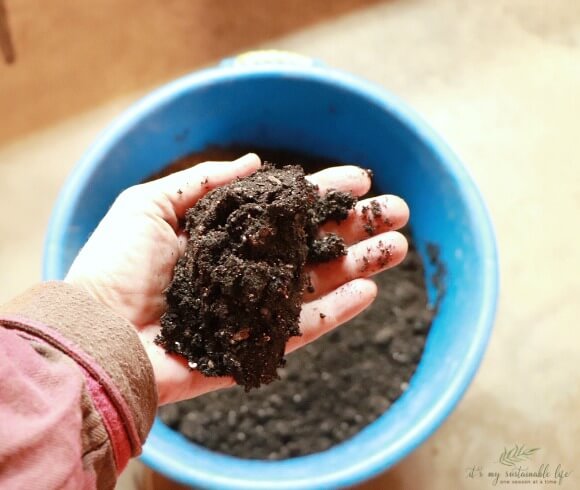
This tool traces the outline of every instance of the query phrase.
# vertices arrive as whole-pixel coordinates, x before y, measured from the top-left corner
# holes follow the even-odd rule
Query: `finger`
[[[318,186],[322,195],[329,190],[333,189],[345,192],[349,192],[356,196],[362,196],[370,190],[371,184],[371,179],[367,171],[359,167],[349,165],[332,167],[306,177],[312,183]]]
[[[157,345],[154,341],[160,331],[160,327],[156,326],[140,330],[139,335],[152,364],[158,389],[159,404],[162,405],[196,397],[215,390],[230,387],[235,384],[232,377],[209,377],[198,371],[189,367],[185,358],[175,354],[168,354],[161,346]]]
[[[332,233],[340,235],[348,246],[356,243],[370,236],[388,231],[400,229],[408,222],[409,216],[409,209],[404,200],[396,196],[390,195],[384,195],[378,197],[364,200],[357,203],[355,209],[351,210],[347,218],[338,224],[334,221],[330,221],[321,227],[321,235]]]
[[[373,302],[377,294],[377,286],[369,279],[357,279],[344,284],[337,289],[312,302],[305,304],[302,309],[300,319],[301,337],[291,337],[286,347],[287,354],[313,341],[359,314]]]
[[[256,171],[261,165],[260,158],[252,152],[232,162],[206,162],[149,183],[142,185],[151,196],[159,205],[163,218],[176,228],[179,220],[184,216],[186,211],[190,208],[209,191],[215,188],[229,183],[239,177],[245,177]]]
[[[349,247],[347,255],[338,259],[309,267],[308,272],[312,288],[305,294],[305,301],[309,301],[322,296],[343,284],[358,278],[368,277],[397,265],[405,258],[408,246],[406,238],[400,232],[392,231],[369,238]]]

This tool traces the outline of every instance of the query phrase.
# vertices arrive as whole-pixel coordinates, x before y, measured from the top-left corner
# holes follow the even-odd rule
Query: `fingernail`
[[[243,165],[253,163],[261,163],[260,158],[254,153],[249,153],[235,160],[233,163],[240,165]]]

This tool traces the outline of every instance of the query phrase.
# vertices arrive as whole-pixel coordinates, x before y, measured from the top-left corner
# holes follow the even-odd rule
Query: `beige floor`
[[[501,259],[502,285],[499,315],[488,353],[472,387],[448,421],[425,445],[387,474],[364,487],[371,489],[437,490],[493,488],[489,478],[467,479],[466,468],[478,465],[493,469],[502,448],[518,443],[541,448],[533,461],[572,471],[560,488],[580,489],[580,377],[578,368],[580,304],[580,255],[578,251],[580,196],[580,4],[579,0],[396,0],[388,2],[343,1],[335,10],[320,8],[303,22],[297,20],[300,1],[295,0],[289,21],[274,20],[263,36],[249,35],[250,45],[290,49],[311,55],[377,82],[408,100],[455,148],[480,185],[490,207],[497,229]],[[34,70],[25,48],[35,36],[32,8],[14,7],[12,18],[19,61],[13,68],[0,65],[0,170],[0,272],[0,301],[39,279],[42,239],[52,203],[64,178],[82,152],[107,123],[150,85],[249,45],[238,22],[215,24],[218,14],[214,11],[210,28],[201,23],[191,49],[200,53],[185,60],[174,54],[185,51],[178,41],[167,42],[153,54],[158,57],[166,52],[175,63],[160,64],[139,83],[138,70],[146,70],[144,60],[127,64],[127,83],[107,84],[105,100],[96,96],[101,79],[77,78],[80,95],[62,111],[45,97],[45,114],[35,118],[35,89],[41,97],[42,85],[29,82],[28,92],[18,93],[18,87]],[[184,38],[188,31],[168,14],[152,30],[155,37]],[[54,73],[44,64],[58,101],[76,88],[62,88],[58,78],[71,75],[64,68]],[[138,26],[133,18],[127,50],[134,54],[139,45]],[[145,6],[136,16],[152,15],[152,2],[142,2]],[[123,77],[123,64],[114,63],[115,81]],[[26,118],[13,114],[19,107],[30,116],[30,128],[26,129]],[[167,2],[173,15],[187,2]],[[237,37],[229,43],[223,40],[232,24]],[[518,484],[518,488],[548,488],[556,485]],[[247,19],[260,32],[260,15]],[[249,2],[249,11],[261,12],[257,2]],[[133,475],[126,475],[123,485],[130,489]],[[118,44],[118,37],[104,38],[103,43]],[[88,55],[76,47],[70,56]],[[210,43],[217,35],[220,40],[218,49]],[[61,0],[52,3],[54,9],[67,3]],[[49,51],[39,56],[58,56]],[[119,6],[136,2],[121,0]]]

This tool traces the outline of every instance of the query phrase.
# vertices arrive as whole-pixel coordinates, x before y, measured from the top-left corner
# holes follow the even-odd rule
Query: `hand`
[[[249,154],[233,162],[207,162],[155,181],[130,187],[119,196],[75,260],[65,280],[84,288],[95,298],[134,325],[151,360],[158,388],[160,404],[191,398],[212,390],[233,385],[231,377],[207,377],[197,371],[191,371],[182,357],[168,354],[153,341],[160,330],[160,317],[166,309],[164,291],[170,283],[177,260],[185,251],[187,237],[179,223],[185,212],[210,190],[252,173],[261,166],[259,156]],[[377,217],[367,212],[373,222],[375,236],[371,237],[365,229],[366,219],[364,210],[371,200],[360,201],[347,219],[339,224],[327,222],[321,231],[339,233],[350,247],[345,257],[307,268],[316,292],[306,294],[300,320],[302,336],[291,338],[287,345],[287,353],[297,349],[352,318],[372,303],[377,293],[376,284],[365,278],[401,262],[407,252],[407,242],[403,235],[392,230],[402,227],[408,221],[409,211],[404,201],[394,196],[381,196],[373,199],[379,203],[382,215]],[[332,189],[351,192],[358,196],[366,195],[371,184],[368,174],[358,167],[343,166],[324,170],[308,177],[311,182],[317,184],[322,192]]]

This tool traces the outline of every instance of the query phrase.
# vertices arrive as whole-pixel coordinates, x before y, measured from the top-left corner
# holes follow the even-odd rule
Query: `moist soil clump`
[[[277,368],[283,366],[285,345],[290,337],[300,335],[298,324],[304,290],[309,286],[304,269],[307,262],[329,261],[346,254],[346,246],[340,237],[330,234],[318,239],[319,226],[328,220],[343,221],[357,200],[352,195],[332,190],[321,198],[316,187],[307,181],[302,167],[294,165],[280,168],[267,164],[252,175],[211,191],[186,213],[185,228],[189,235],[186,252],[176,265],[172,282],[166,293],[168,309],[161,319],[161,333],[157,340],[167,351],[185,356],[190,367],[210,376],[232,376],[238,384],[250,389],[277,379]]]
[[[424,263],[413,245],[411,234],[406,230],[410,245],[408,256],[401,265],[377,275],[374,279],[378,286],[378,297],[370,307],[351,321],[289,356],[286,365],[277,370],[281,380],[247,393],[239,386],[161,408],[159,415],[164,422],[190,440],[211,450],[243,458],[278,460],[319,452],[350,438],[385,412],[407,388],[419,362],[432,321],[445,290],[445,267],[440,261],[437,246],[429,245],[428,253],[434,274],[429,277],[437,293],[435,303],[430,305],[427,297]],[[329,160],[286,151],[256,148],[211,148],[178,161],[166,168],[154,178],[174,172],[204,161],[233,160],[252,150],[266,160],[286,164],[301,162],[310,173],[329,166]],[[321,319],[332,312],[320,311]],[[368,215],[372,217],[373,209],[369,206]],[[381,193],[388,193],[391,189],[380,189]]]

